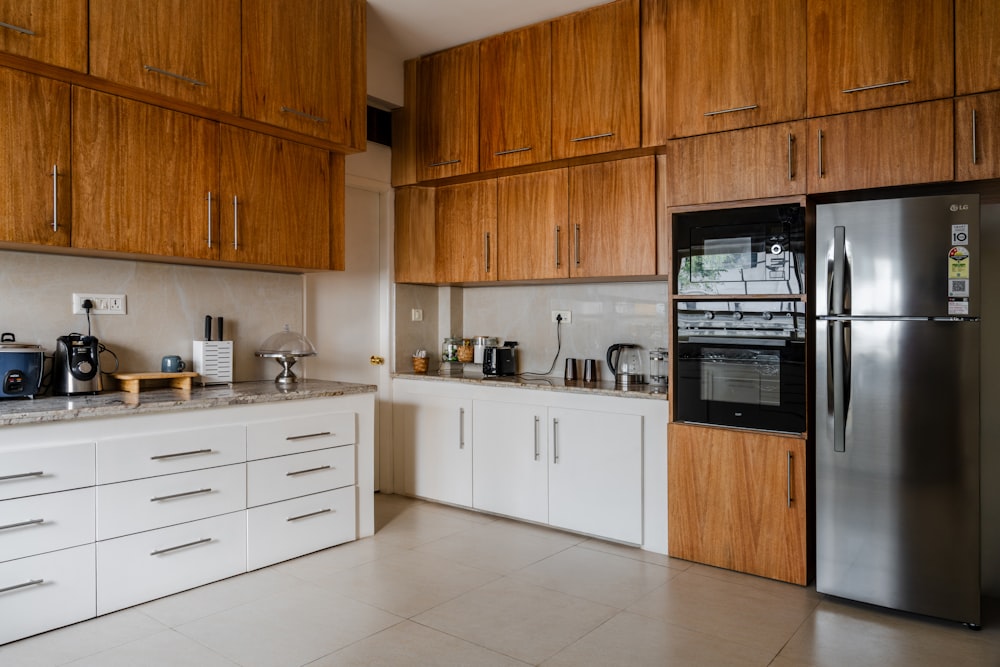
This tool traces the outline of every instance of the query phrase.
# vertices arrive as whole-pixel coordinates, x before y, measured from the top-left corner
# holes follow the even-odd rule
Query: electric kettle
[[[615,378],[615,384],[617,388],[628,389],[645,383],[642,367],[642,358],[639,345],[633,344],[626,344],[618,343],[610,346],[607,351],[606,362]]]

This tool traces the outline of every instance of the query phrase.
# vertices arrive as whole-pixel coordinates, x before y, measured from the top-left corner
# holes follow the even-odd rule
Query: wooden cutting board
[[[145,384],[149,388],[153,387],[149,385],[161,386],[165,385],[175,389],[190,390],[192,385],[192,379],[199,374],[195,372],[177,372],[173,373],[159,372],[149,372],[145,373],[113,373],[112,376],[118,381],[120,390],[130,393],[139,393]]]

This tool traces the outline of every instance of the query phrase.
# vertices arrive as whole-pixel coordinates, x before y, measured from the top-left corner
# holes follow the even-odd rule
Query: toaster
[[[506,341],[502,347],[488,346],[484,349],[483,364],[483,374],[487,377],[512,376],[516,375],[516,341]]]

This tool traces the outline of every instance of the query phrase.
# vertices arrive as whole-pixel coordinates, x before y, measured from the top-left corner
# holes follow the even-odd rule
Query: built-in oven
[[[675,353],[674,420],[679,421],[801,434],[806,430],[806,321],[805,304],[800,300],[772,301],[677,301],[677,342]]]

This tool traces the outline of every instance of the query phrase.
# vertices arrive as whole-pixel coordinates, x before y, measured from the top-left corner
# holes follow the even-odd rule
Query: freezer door
[[[853,321],[819,321],[816,328],[817,380],[816,433],[817,591],[902,610],[978,624],[980,616],[979,401],[979,322],[857,320]],[[844,415],[842,446],[838,446],[837,414]],[[835,358],[838,350],[844,350],[844,359]]]
[[[817,315],[947,317],[979,317],[979,195],[950,195],[818,205],[816,216],[816,285]]]

